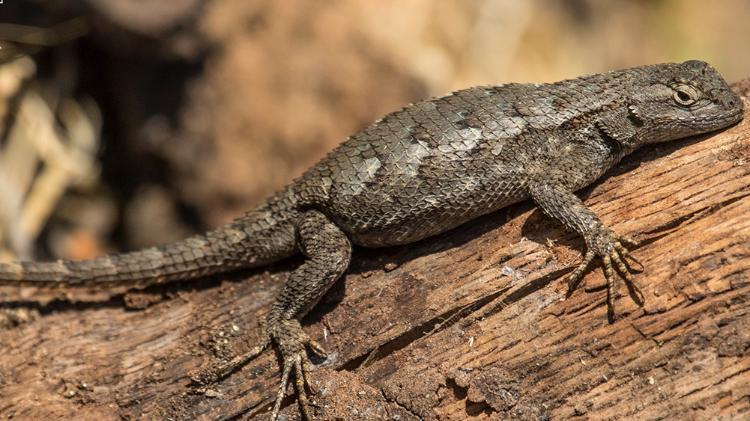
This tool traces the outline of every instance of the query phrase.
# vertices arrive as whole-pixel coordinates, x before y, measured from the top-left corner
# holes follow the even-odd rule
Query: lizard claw
[[[294,369],[295,384],[300,409],[303,419],[311,420],[310,407],[307,390],[314,391],[308,380],[308,375],[310,371],[310,364],[306,352],[306,347],[322,358],[328,357],[325,349],[317,342],[311,339],[302,329],[298,319],[271,319],[268,326],[268,332],[270,336],[277,345],[282,357],[282,374],[281,383],[271,416],[271,420],[277,420],[282,401],[285,396],[290,376]]]
[[[326,358],[327,354],[322,345],[312,339],[303,331],[299,322],[295,319],[281,319],[274,317],[270,317],[263,329],[263,339],[261,343],[246,353],[237,356],[210,370],[192,376],[193,383],[204,385],[215,382],[227,377],[246,363],[260,354],[273,342],[278,346],[282,360],[281,365],[282,371],[281,384],[277,393],[270,420],[277,420],[292,373],[295,379],[294,383],[303,419],[311,420],[310,406],[307,391],[315,392],[308,381],[310,365],[306,352],[306,347],[321,358]]]
[[[309,372],[309,363],[306,356],[303,352],[290,355],[284,357],[282,365],[283,369],[281,381],[271,416],[271,420],[277,420],[281,407],[282,402],[285,396],[291,372],[294,370],[295,381],[294,382],[297,393],[300,409],[303,419],[310,420],[312,419],[309,409],[310,404],[307,394],[307,389],[312,389],[307,379],[307,375]]]
[[[615,273],[619,274],[625,282],[631,297],[640,307],[645,302],[643,294],[634,281],[632,272],[643,272],[643,267],[639,261],[632,256],[624,244],[634,247],[638,243],[628,237],[619,237],[604,227],[600,232],[586,239],[588,248],[582,263],[572,272],[568,279],[568,290],[565,297],[570,297],[581,281],[586,270],[590,265],[596,256],[601,258],[606,281],[607,295],[607,315],[611,324],[615,319],[615,308],[614,303],[617,297],[615,278]],[[628,263],[633,261],[638,267],[634,268]]]
[[[205,385],[217,382],[227,377],[248,362],[262,353],[271,343],[271,339],[269,335],[264,332],[263,339],[261,343],[256,346],[246,353],[236,356],[230,360],[226,361],[219,365],[190,376],[193,383],[197,385]]]

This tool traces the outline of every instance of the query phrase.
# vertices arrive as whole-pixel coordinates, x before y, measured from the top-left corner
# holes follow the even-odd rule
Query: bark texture
[[[317,415],[322,419],[530,419],[605,418],[672,419],[750,418],[750,115],[746,120],[722,133],[665,144],[639,151],[609,173],[602,182],[582,192],[586,203],[616,232],[636,237],[642,244],[633,251],[646,270],[636,278],[646,297],[645,307],[636,307],[621,284],[617,323],[606,323],[605,290],[578,290],[566,301],[564,277],[579,263],[583,243],[527,203],[482,218],[449,233],[409,246],[377,250],[355,250],[351,269],[307,318],[305,330],[327,347],[331,357],[312,373]],[[19,419],[244,419],[265,416],[279,381],[276,355],[269,351],[225,380],[203,389],[191,386],[190,375],[252,347],[258,336],[258,324],[297,259],[265,270],[136,291],[47,290],[2,288],[6,326],[0,333],[0,417]],[[604,283],[600,268],[587,274],[583,284],[592,288]],[[297,418],[297,406],[290,398],[284,413]],[[750,89],[750,79],[733,86],[745,95]]]

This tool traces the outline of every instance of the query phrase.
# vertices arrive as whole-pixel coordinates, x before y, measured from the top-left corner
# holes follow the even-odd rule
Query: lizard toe
[[[191,380],[194,384],[203,386],[217,382],[227,377],[251,360],[261,354],[271,343],[271,339],[269,335],[264,332],[262,341],[248,352],[238,355],[231,359],[220,364],[190,375]]]
[[[282,365],[282,375],[280,385],[271,415],[271,420],[277,420],[280,412],[282,403],[289,385],[292,374],[294,375],[294,384],[301,414],[303,419],[308,420],[312,420],[311,405],[308,390],[313,391],[312,387],[308,380],[309,372],[307,357],[304,352],[283,356]]]
[[[294,383],[300,411],[304,419],[312,419],[308,391],[315,393],[309,381],[310,365],[306,351],[306,347],[319,356],[324,357],[328,355],[322,345],[312,339],[303,331],[299,322],[295,319],[282,320],[276,319],[269,323],[269,332],[272,339],[278,347],[282,360],[282,375],[280,387],[271,416],[272,421],[277,419],[289,382],[290,376],[295,375]]]
[[[617,244],[610,254],[611,261],[613,262],[618,272],[625,282],[631,297],[639,306],[643,306],[644,302],[644,296],[640,289],[635,282],[632,272],[636,272],[636,270],[629,266],[626,261],[621,250],[626,250],[618,243],[614,243]],[[643,271],[641,270],[637,271],[638,272]]]
[[[583,261],[571,274],[568,278],[568,289],[565,297],[570,297],[578,286],[583,278],[585,272],[592,262],[596,255],[592,251],[588,250],[585,255]]]
[[[585,289],[588,291],[605,287],[607,292],[607,314],[610,322],[615,321],[615,307],[614,303],[618,297],[616,286],[616,281],[619,275],[624,281],[631,297],[638,305],[642,306],[645,300],[643,294],[634,281],[633,273],[643,272],[643,267],[637,259],[631,255],[626,246],[634,246],[638,243],[626,236],[618,236],[608,229],[604,228],[596,234],[587,239],[587,251],[582,262],[568,277],[568,290],[566,296],[570,297],[582,280],[583,276],[595,257],[600,257],[605,277],[605,284]],[[632,266],[629,262],[634,262],[637,267]]]
[[[614,301],[618,298],[615,280],[615,270],[613,267],[610,255],[602,255],[603,266],[606,282],[606,286],[607,316],[610,323],[614,323],[616,314]]]
[[[630,252],[623,244],[624,243],[633,247],[635,243],[629,243],[626,241],[633,241],[629,240],[623,241],[623,238],[621,238],[614,242],[613,245],[616,251],[622,259],[624,263],[627,267],[629,272],[634,272],[639,273],[644,271],[644,268],[641,262],[634,256]],[[635,264],[635,267],[630,264],[631,262]]]

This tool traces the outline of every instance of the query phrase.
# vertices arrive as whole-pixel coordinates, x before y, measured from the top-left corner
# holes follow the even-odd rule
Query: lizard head
[[[662,64],[648,67],[649,71],[642,75],[642,80],[634,84],[635,88],[630,95],[629,114],[638,128],[636,141],[639,145],[671,140],[720,129],[732,125],[742,119],[743,103],[739,96],[732,91],[719,73],[707,63],[695,60],[677,64]]]

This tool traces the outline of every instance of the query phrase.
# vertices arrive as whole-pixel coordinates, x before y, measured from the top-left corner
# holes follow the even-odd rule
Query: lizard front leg
[[[532,198],[544,213],[562,222],[565,226],[581,235],[586,243],[587,249],[582,262],[572,273],[568,279],[568,295],[569,297],[578,285],[584,273],[596,256],[602,260],[604,273],[607,285],[607,310],[609,322],[613,322],[615,318],[614,302],[616,298],[615,277],[616,272],[622,276],[634,301],[639,305],[643,304],[643,295],[633,280],[632,269],[625,261],[629,258],[633,260],[625,246],[635,246],[636,242],[625,236],[619,236],[605,226],[595,214],[583,204],[579,198],[559,182],[529,182],[528,189]]]
[[[327,356],[324,348],[308,336],[302,329],[299,321],[320,299],[347,268],[350,262],[351,250],[351,243],[345,234],[320,211],[311,210],[302,213],[296,223],[297,245],[307,260],[291,273],[280,294],[266,318],[263,329],[263,338],[260,344],[247,353],[239,355],[211,372],[199,375],[197,381],[203,384],[226,377],[239,367],[258,355],[273,342],[277,346],[281,356],[281,385],[277,395],[271,418],[276,421],[291,375],[295,378],[295,386],[302,414],[305,419],[311,419],[307,395],[309,363],[306,353],[306,346],[321,357]]]

